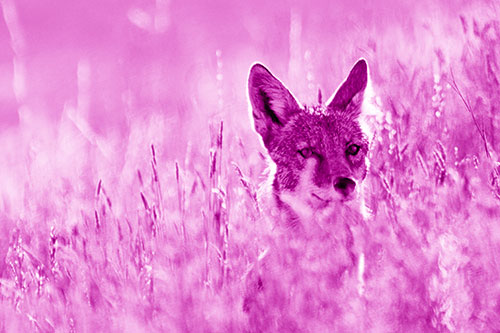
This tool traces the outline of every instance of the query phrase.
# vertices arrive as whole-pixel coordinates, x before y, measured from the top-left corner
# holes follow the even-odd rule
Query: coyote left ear
[[[368,70],[366,61],[364,59],[360,59],[352,68],[348,76],[335,93],[327,104],[328,109],[332,110],[343,111],[350,113],[359,113],[360,108],[363,97],[363,93],[367,85],[368,77]]]
[[[270,149],[271,141],[279,135],[280,128],[284,126],[292,116],[300,110],[300,106],[288,89],[275,77],[271,74],[269,70],[261,64],[257,63],[251,67],[248,80],[248,90],[250,103],[252,107],[252,114],[256,131],[261,135],[263,142],[267,149]]]

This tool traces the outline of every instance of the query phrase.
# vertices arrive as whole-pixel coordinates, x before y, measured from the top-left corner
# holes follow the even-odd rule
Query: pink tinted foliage
[[[219,1],[211,2],[167,0],[135,1],[3,1],[0,28],[0,331],[131,331],[242,331],[491,332],[500,330],[500,289],[498,253],[500,249],[500,165],[499,108],[500,27],[497,3],[490,1],[345,1],[305,3],[290,1]],[[351,258],[345,248],[331,245],[320,232],[292,241],[267,231],[265,206],[258,202],[258,189],[265,179],[266,155],[250,120],[246,90],[248,70],[254,61],[264,62],[308,106],[317,100],[319,86],[328,98],[360,56],[368,60],[373,94],[368,122],[373,130],[369,172],[363,184],[368,215],[356,221],[360,231],[347,240],[357,252],[356,265],[365,269],[344,273]],[[344,232],[332,227],[333,238]],[[339,210],[338,219],[352,219]]]

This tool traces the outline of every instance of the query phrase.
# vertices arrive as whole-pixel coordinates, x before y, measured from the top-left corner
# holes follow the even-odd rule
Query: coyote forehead
[[[326,104],[303,108],[286,87],[261,64],[255,64],[251,67],[248,81],[249,97],[255,129],[259,134],[266,149],[276,167],[273,183],[273,193],[280,203],[287,204],[292,210],[305,209],[314,212],[330,206],[335,203],[348,201],[355,197],[357,184],[363,180],[366,174],[366,164],[365,159],[368,149],[368,141],[361,129],[358,119],[361,111],[361,105],[368,78],[366,61],[361,59],[353,67],[346,79]]]

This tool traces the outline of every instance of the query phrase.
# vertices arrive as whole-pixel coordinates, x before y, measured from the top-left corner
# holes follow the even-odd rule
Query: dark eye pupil
[[[360,148],[358,145],[353,144],[349,146],[347,152],[350,155],[356,155],[358,152]]]
[[[310,148],[306,148],[299,150],[300,155],[304,158],[309,158],[312,154],[312,149]]]

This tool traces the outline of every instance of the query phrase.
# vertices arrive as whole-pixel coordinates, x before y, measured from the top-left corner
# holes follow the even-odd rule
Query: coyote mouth
[[[326,199],[320,196],[315,193],[311,193],[312,197],[314,197],[319,203],[319,208],[324,208],[333,202],[333,201],[341,203],[346,204],[353,200],[355,196],[351,194],[346,197],[338,198],[339,199],[333,198]]]
[[[331,199],[325,199],[314,193],[312,193],[312,196],[320,201],[321,205],[320,204],[320,208],[323,208],[327,206],[331,201]]]

